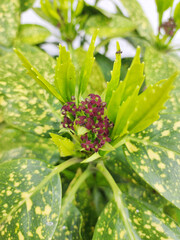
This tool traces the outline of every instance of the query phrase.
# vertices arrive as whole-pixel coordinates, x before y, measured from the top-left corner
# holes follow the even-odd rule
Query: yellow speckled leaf
[[[44,138],[34,135],[20,131],[21,130],[5,127],[0,129],[0,162],[10,161],[11,160],[21,158],[33,158],[40,159],[48,163],[55,164],[59,161],[59,153],[57,148],[52,142],[49,138]]]
[[[129,163],[138,174],[159,193],[178,207],[180,207],[180,201],[179,197],[180,187],[180,145],[178,144],[179,140],[180,128],[179,114],[163,114],[159,120],[155,122],[149,127],[145,130],[135,135],[131,136],[126,144],[125,154]]]
[[[18,29],[20,22],[20,5],[19,0],[1,0],[0,3],[0,44],[6,47],[8,47],[12,46],[14,38],[16,37],[18,30]]]
[[[170,218],[164,214],[159,214],[157,209],[149,209],[144,203],[133,198],[129,196],[124,196],[124,200],[126,204],[128,213],[131,221],[131,227],[134,234],[134,240],[160,239],[162,240],[169,239],[178,240],[180,235],[180,230],[174,221]],[[122,240],[128,240],[130,239],[127,234],[127,230],[122,220],[120,212],[119,212],[116,204],[114,201],[110,201],[105,208],[101,214],[96,225],[93,240],[115,240],[113,239]]]
[[[0,176],[0,239],[15,239],[19,240],[32,239],[48,239],[52,237],[58,221],[61,203],[61,184],[59,174],[53,174],[53,170],[44,162],[30,159],[22,159],[20,160],[14,160],[0,164],[1,173]]]
[[[32,133],[38,135],[49,137],[48,131],[49,132],[55,131],[58,132],[61,119],[60,118],[60,110],[61,106],[58,100],[50,94],[49,94],[39,86],[32,78],[28,76],[25,69],[15,53],[11,52],[0,58],[0,91],[3,96],[1,104],[5,121],[9,123],[11,126],[15,126],[20,129],[24,131]],[[21,45],[20,50],[28,57],[28,59],[33,62],[33,64],[37,66],[39,72],[51,83],[53,83],[54,74],[53,67],[55,67],[55,60],[37,48],[26,45]]]

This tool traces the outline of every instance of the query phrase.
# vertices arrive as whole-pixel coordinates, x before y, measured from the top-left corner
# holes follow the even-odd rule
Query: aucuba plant
[[[172,152],[165,141],[161,146],[158,142],[158,137],[163,139],[170,135],[170,130],[166,129],[159,135],[164,123],[162,119],[159,120],[159,112],[165,110],[164,104],[168,99],[178,73],[174,73],[170,78],[161,80],[153,85],[148,86],[144,85],[144,64],[140,59],[140,47],[138,47],[134,58],[124,80],[120,80],[121,64],[121,50],[117,42],[117,50],[110,81],[100,94],[93,92],[88,88],[94,59],[93,53],[95,47],[96,31],[93,36],[84,62],[81,71],[77,71],[68,51],[63,46],[59,45],[59,54],[55,68],[54,81],[48,81],[28,60],[18,49],[14,49],[22,62],[28,73],[40,86],[46,90],[48,95],[56,99],[56,105],[61,111],[60,119],[58,123],[59,129],[50,129],[48,125],[41,127],[36,127],[35,132],[40,135],[46,128],[50,132],[43,138],[31,135],[31,139],[34,139],[34,149],[38,140],[46,156],[49,160],[49,155],[56,151],[49,141],[47,145],[45,138],[50,137],[59,150],[60,156],[60,161],[51,160],[47,163],[38,159],[37,155],[31,160],[32,156],[1,163],[1,173],[0,180],[2,188],[0,194],[1,198],[0,239],[17,239],[21,240],[30,239],[91,239],[95,240],[104,239],[129,239],[133,240],[140,239],[179,239],[180,233],[178,226],[179,212],[178,208],[180,203],[178,193],[179,181],[178,168],[179,164],[178,153],[173,145]],[[37,107],[35,98],[27,100]],[[180,126],[178,121],[172,127],[177,130]],[[165,118],[166,123],[171,125],[171,119]],[[2,105],[7,107],[6,100],[2,100]],[[173,179],[169,177],[168,172],[173,172]],[[57,113],[46,103],[49,109]],[[7,179],[7,183],[3,184],[3,179]],[[178,215],[172,214],[173,209]],[[22,109],[26,108],[21,103]]]

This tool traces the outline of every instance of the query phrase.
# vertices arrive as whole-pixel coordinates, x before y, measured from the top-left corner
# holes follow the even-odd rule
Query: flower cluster
[[[168,19],[168,21],[161,24],[160,29],[163,28],[166,34],[166,35],[171,36],[173,36],[175,31],[176,25],[174,20],[172,17]]]
[[[87,130],[85,134],[81,136],[81,142],[82,140],[81,146],[87,151],[92,151],[90,150],[97,152],[106,142],[110,142],[111,140],[109,137],[110,130],[112,129],[113,125],[109,120],[105,114],[106,103],[102,101],[99,95],[91,94],[85,99],[85,100],[80,102],[79,106],[77,107],[74,101],[70,102],[67,102],[62,108],[62,113],[64,117],[62,124],[64,128],[68,128],[74,130],[74,124],[78,126],[78,125],[86,128]],[[74,96],[71,100],[75,100]]]

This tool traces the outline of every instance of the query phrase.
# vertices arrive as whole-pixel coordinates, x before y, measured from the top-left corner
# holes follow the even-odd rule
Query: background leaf
[[[49,37],[51,33],[44,27],[39,25],[33,24],[21,24],[19,30],[18,36],[18,40],[24,43],[31,44],[29,45],[34,45],[39,44],[45,41],[47,37]]]
[[[135,0],[120,0],[124,6],[127,10],[129,14],[129,16],[132,21],[132,22],[136,23],[136,26],[137,30],[141,37],[143,37],[148,40],[151,41],[153,41],[154,37],[153,31],[151,26],[141,7],[141,5]]]
[[[1,199],[0,202],[0,238],[3,239],[13,238],[16,236],[20,239],[46,239],[51,238],[55,230],[58,220],[60,210],[61,198],[61,184],[59,174],[51,176],[52,170],[45,162],[29,159],[19,159],[0,164],[1,173],[0,178]]]
[[[13,0],[15,1],[7,0],[1,0],[0,3],[0,23],[1,21],[0,30],[0,44],[6,47],[8,47],[12,46],[14,38],[16,37],[18,30],[20,22],[20,10],[19,12],[20,7],[19,0]]]
[[[175,10],[174,11],[174,19],[178,29],[180,28],[180,13],[179,15],[180,9],[180,1],[176,6]]]
[[[121,36],[125,36],[128,32],[130,32],[134,30],[136,26],[133,22],[126,18],[120,15],[116,15],[111,18],[108,18],[102,15],[96,15],[89,18],[88,19],[85,25],[85,30],[87,34],[92,34],[98,26],[99,30],[98,35],[100,37],[112,38]]]
[[[29,8],[32,7],[32,6],[35,1],[36,0],[20,0],[21,6],[21,11],[25,11]]]
[[[52,132],[55,131],[55,132],[59,131],[60,121],[60,110],[61,106],[58,100],[44,90],[32,79],[27,75],[26,70],[18,58],[15,53],[9,53],[0,59],[0,91],[3,96],[3,100],[2,105],[4,118],[9,124],[18,128],[24,131],[30,132],[34,134],[40,135],[49,137],[48,131]],[[37,48],[26,45],[19,48],[37,68],[44,77],[51,83],[53,83],[54,75],[53,67],[55,67],[55,60]]]
[[[47,162],[48,163],[54,164],[58,162],[59,160],[59,153],[57,148],[54,144],[51,139],[43,138],[27,133],[25,133],[17,129],[10,128],[6,127],[4,127],[0,129],[0,162],[9,161],[13,159],[24,158],[33,158],[42,160]]]
[[[160,20],[162,18],[163,12],[173,5],[173,1],[175,0],[155,0],[157,6],[157,10],[160,16]]]

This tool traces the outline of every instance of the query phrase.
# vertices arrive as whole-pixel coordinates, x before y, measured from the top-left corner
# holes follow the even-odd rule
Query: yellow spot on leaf
[[[161,193],[165,192],[165,191],[164,187],[160,184],[157,183],[154,185],[157,190]]]
[[[30,232],[28,232],[28,236],[31,237],[33,237],[33,234]]]
[[[127,142],[126,145],[127,149],[128,147],[129,152],[134,153],[132,152],[137,152],[139,149],[133,144],[129,142]]]
[[[12,191],[8,190],[6,192],[7,197],[8,195],[9,197],[12,193]]]
[[[179,121],[175,123],[173,127],[174,130],[176,131],[180,126],[180,121]]]
[[[169,136],[170,135],[170,131],[168,130],[163,131],[161,134],[164,138],[164,136]]]
[[[43,215],[49,215],[52,209],[51,208],[48,204],[47,206],[46,204],[45,209],[43,213]]]
[[[170,151],[167,151],[168,157],[174,160],[175,159],[175,155],[174,152]]]
[[[21,195],[22,198],[29,198],[29,194],[26,192],[22,192]]]
[[[149,156],[151,160],[155,160],[153,159],[160,161],[160,156],[156,153],[150,149],[147,150]]]
[[[22,233],[21,232],[20,230],[18,233],[18,236],[19,240],[24,240],[24,237]]]
[[[126,232],[127,231],[123,230],[120,232],[120,239],[123,239]]]
[[[164,230],[161,225],[156,223],[152,222],[152,226],[156,228],[156,230],[160,232],[164,232]]]
[[[149,229],[151,229],[151,226],[147,224],[146,225],[145,223],[144,228]]]
[[[39,237],[39,239],[44,239],[44,237],[42,235],[42,226],[40,226],[36,229],[36,233]]]
[[[148,173],[149,171],[148,167],[146,166],[140,166],[141,170],[142,170]]]
[[[34,132],[38,134],[42,134],[44,129],[42,126],[37,126],[34,130]]]
[[[39,206],[35,208],[35,213],[37,214],[41,214],[42,212]]]
[[[108,228],[108,234],[111,235],[112,233],[112,229],[110,228]]]
[[[173,221],[170,225],[171,228],[176,228],[177,227],[175,223]]]
[[[26,201],[27,212],[28,211],[30,211],[33,204],[30,198],[29,197]]]
[[[165,164],[161,162],[161,163],[158,164],[158,168],[163,169],[165,169],[166,165]]]

